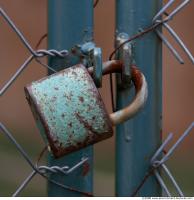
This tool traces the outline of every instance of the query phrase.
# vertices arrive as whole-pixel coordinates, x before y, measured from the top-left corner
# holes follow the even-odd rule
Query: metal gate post
[[[148,82],[148,88],[149,92],[148,96],[148,100],[144,109],[133,119],[117,127],[116,142],[116,196],[128,196],[132,195],[144,177],[149,167],[151,157],[161,142],[161,126],[162,92],[162,62],[161,58],[162,52],[162,45],[154,32],[152,32],[135,41],[134,46],[134,58],[136,65],[143,71]],[[127,0],[116,0],[116,34],[124,32],[130,35],[129,37],[147,27],[151,25],[152,19],[162,5],[162,0]],[[147,180],[137,195],[140,196],[161,196],[161,189],[156,182],[155,178],[152,176]],[[117,87],[117,110],[123,107],[130,101],[129,94],[129,89],[121,89]]]
[[[48,48],[51,49],[63,50],[65,49],[70,50],[76,44],[82,44],[89,41],[93,40],[93,0],[84,0],[80,1],[74,0],[48,0]],[[48,162],[50,166],[57,165],[62,166],[69,165],[70,167],[74,165],[81,160],[82,157],[88,157],[89,159],[85,171],[83,173],[83,168],[79,168],[69,175],[65,176],[61,175],[51,175],[51,178],[58,182],[79,190],[85,192],[92,192],[93,182],[93,147],[91,146],[77,152],[69,155],[59,159],[54,159],[50,154]],[[58,186],[48,183],[48,196],[84,196],[79,193],[66,190]],[[76,63],[77,61],[75,57],[72,57],[67,59],[51,58],[49,60],[49,65],[53,67],[56,71],[72,65]]]

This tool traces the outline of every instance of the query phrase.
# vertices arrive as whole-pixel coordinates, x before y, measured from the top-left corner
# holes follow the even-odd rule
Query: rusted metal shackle
[[[121,123],[131,118],[141,110],[145,103],[147,99],[148,93],[147,84],[146,80],[144,76],[137,67],[133,66],[132,67],[132,81],[135,87],[136,93],[136,94],[133,100],[128,106],[109,115],[111,121],[113,125],[116,125]],[[103,63],[103,75],[111,73],[117,73],[122,72],[122,61],[116,60],[111,60],[113,61],[108,61]],[[89,72],[92,76],[93,70],[93,69],[92,67],[88,69]]]
[[[135,87],[136,93],[135,97],[131,103],[126,107],[109,115],[106,110],[104,103],[92,78],[93,71],[93,67],[87,68],[81,64],[78,64],[51,75],[43,78],[30,84],[25,87],[25,94],[35,119],[37,125],[46,144],[49,144],[51,150],[56,159],[57,158],[108,138],[113,135],[113,126],[129,119],[135,115],[143,106],[147,98],[147,84],[144,76],[136,67],[132,67],[132,81]],[[122,61],[110,61],[103,64],[103,75],[116,72],[122,72]]]

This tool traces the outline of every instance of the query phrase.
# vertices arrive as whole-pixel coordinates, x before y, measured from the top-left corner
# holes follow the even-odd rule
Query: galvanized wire
[[[18,188],[13,194],[12,196],[17,196],[28,184],[36,174],[38,174],[45,178],[50,182],[56,185],[65,189],[66,190],[68,190],[80,193],[85,196],[93,196],[92,194],[72,188],[68,186],[55,181],[49,178],[48,174],[58,174],[67,175],[74,172],[76,170],[80,167],[84,165],[88,159],[89,158],[81,158],[81,161],[79,161],[73,166],[72,167],[66,166],[61,167],[57,166],[38,166],[34,165],[32,161],[28,155],[18,142],[16,140],[13,136],[13,135],[6,127],[1,121],[0,123],[0,130],[13,144],[33,170],[30,174],[21,184]],[[1,15],[12,29],[14,31],[31,54],[4,85],[0,90],[0,96],[2,96],[9,88],[19,76],[20,76],[24,69],[26,69],[32,61],[33,60],[34,60],[39,63],[43,66],[54,72],[56,72],[54,69],[46,64],[42,63],[39,59],[42,57],[48,56],[57,57],[62,59],[68,56],[69,52],[65,50],[58,51],[54,49],[46,50],[47,49],[34,50],[26,39],[13,22],[2,8],[0,8],[0,13]]]
[[[44,50],[39,50],[35,51],[38,56],[39,57],[33,56],[35,55],[30,55],[25,61],[12,76],[5,84],[0,90],[0,96],[2,96],[12,84],[19,76],[23,71],[23,70],[27,68],[34,58],[39,64],[40,64],[45,67],[54,72],[57,72],[53,68],[47,65],[42,63],[38,58],[46,56],[49,56],[63,58],[67,56],[68,55],[68,51],[66,50],[59,51],[52,49],[48,50],[42,49]]]
[[[143,186],[149,177],[153,175],[156,177],[158,183],[161,187],[165,193],[168,197],[171,197],[172,195],[170,191],[164,181],[160,173],[162,169],[173,185],[175,189],[177,192],[178,196],[183,197],[184,197],[184,194],[180,187],[176,181],[174,177],[168,168],[165,163],[172,155],[175,149],[182,143],[186,136],[188,136],[188,135],[194,127],[194,122],[191,123],[191,124],[168,151],[164,155],[164,149],[169,143],[172,139],[174,134],[170,133],[161,145],[157,150],[152,157],[150,161],[150,167],[140,183],[137,187],[136,189],[131,196],[136,196]]]
[[[117,47],[115,49],[110,55],[109,58],[111,60],[117,51],[125,44],[141,37],[150,32],[155,31],[164,44],[167,46],[170,51],[179,62],[180,64],[184,64],[184,61],[182,57],[173,46],[162,33],[157,27],[163,26],[168,31],[178,44],[183,50],[194,65],[194,58],[192,54],[178,35],[168,23],[179,12],[191,1],[189,0],[185,0],[174,9],[171,13],[167,14],[166,11],[176,0],[169,0],[157,14],[153,17],[152,24],[150,27],[143,29],[143,31],[131,37]],[[150,168],[143,178],[142,180],[133,193],[132,196],[136,196],[139,191],[143,186],[148,178],[154,174],[158,182],[165,193],[168,197],[172,196],[168,188],[164,182],[158,170],[160,167],[164,171],[172,183],[176,190],[178,195],[182,198],[184,195],[181,189],[175,180],[175,179],[168,168],[165,164],[174,151],[189,133],[194,126],[194,121],[183,134],[171,148],[159,161],[157,157],[162,155],[165,147],[173,137],[173,134],[171,133],[160,147],[153,156],[151,160]],[[113,110],[115,110],[114,101],[113,86],[112,79],[112,75],[110,75],[111,97]],[[163,20],[162,17],[163,14],[167,15]]]
[[[192,2],[189,0],[185,0],[180,4],[170,13],[163,19],[162,20],[162,16],[163,14],[167,15],[166,10],[176,1],[174,0],[170,0],[161,8],[163,9],[159,10],[157,14],[153,17],[152,23],[149,27],[138,29],[142,31],[130,37],[129,39],[122,43],[113,50],[109,56],[109,60],[112,60],[115,55],[119,50],[121,48],[127,43],[131,42],[140,38],[151,32],[155,31],[158,36],[167,47],[174,56],[178,61],[180,64],[184,64],[184,61],[182,57],[169,41],[167,39],[164,35],[158,28],[162,26],[164,26],[183,50],[194,65],[194,58],[192,54],[178,35],[168,23],[168,22],[172,20],[174,16],[178,14],[189,2]],[[113,81],[112,74],[110,74],[110,86],[111,96],[112,106],[112,110],[115,111],[114,95],[113,88]]]
[[[141,32],[136,34],[120,45],[114,49],[109,58],[111,60],[117,51],[125,44],[134,40],[138,39],[148,33],[155,31],[156,33],[173,54],[178,61],[183,65],[184,61],[182,57],[173,46],[166,38],[158,28],[162,26],[168,31],[190,59],[193,64],[194,62],[194,58],[192,54],[177,34],[173,29],[168,23],[179,12],[191,1],[189,0],[185,0],[180,4],[170,13],[162,20],[162,15],[166,14],[166,10],[176,1],[174,0],[169,0],[159,12],[153,17],[152,23],[148,28],[143,28]],[[80,160],[76,162],[74,166],[65,166],[61,167],[57,166],[48,166],[33,164],[32,160],[21,146],[15,139],[10,131],[6,127],[1,121],[0,124],[0,129],[3,134],[11,141],[32,169],[32,171],[25,179],[13,194],[12,196],[18,196],[25,188],[34,176],[38,174],[45,178],[52,183],[57,185],[62,188],[80,193],[86,196],[92,196],[92,194],[86,192],[80,191],[63,184],[57,182],[49,178],[49,174],[56,174],[67,175],[72,173],[87,162],[89,158],[80,158]],[[189,133],[194,126],[194,121],[183,134],[164,156],[163,152],[166,146],[172,138],[174,134],[170,133],[163,143],[158,149],[150,161],[150,169],[148,169],[146,174],[142,181],[132,195],[134,197],[143,186],[146,181],[151,175],[155,175],[158,183],[163,189],[167,196],[172,196],[161,175],[159,171],[163,170],[170,180],[174,186],[179,196],[183,197],[184,195],[181,189],[172,174],[168,168],[165,163],[172,155],[174,151],[180,144]],[[63,59],[67,57],[71,53],[66,50],[58,51],[54,49],[47,50],[43,49],[37,50],[37,48],[41,42],[48,35],[44,35],[38,43],[34,50],[32,47],[14,23],[2,8],[0,8],[0,14],[16,34],[24,45],[29,51],[30,55],[11,77],[4,85],[0,90],[0,97],[4,94],[33,60],[50,70],[56,72],[52,67],[45,64],[41,62],[40,58],[47,56],[56,57]],[[112,74],[111,77],[111,92],[113,108],[114,110],[114,105],[112,79]],[[96,6],[98,2],[97,0],[94,4]]]
[[[81,161],[80,161],[70,168],[69,166],[62,166],[64,167],[54,166],[49,167],[47,166],[42,166],[36,167],[38,166],[34,165],[32,161],[28,155],[18,142],[15,139],[9,130],[0,122],[0,129],[3,134],[14,144],[16,148],[27,162],[31,167],[33,170],[33,172],[24,180],[19,188],[14,193],[14,195],[17,194],[22,191],[25,187],[34,176],[34,175],[38,174],[45,178],[50,182],[59,186],[65,189],[66,189],[80,193],[81,193],[86,196],[92,196],[92,194],[83,192],[70,187],[57,182],[49,178],[49,177],[47,174],[48,170],[50,174],[51,173],[63,173],[63,175],[67,175],[71,173],[84,164],[88,159],[89,158],[81,158]],[[65,170],[66,168],[66,172]]]
[[[174,0],[169,0],[165,6],[155,15],[152,21],[153,23],[154,24],[163,22],[162,24],[166,29],[172,36],[179,45],[184,51],[187,55],[193,64],[194,64],[194,59],[192,54],[189,50],[184,43],[173,29],[168,23],[171,20],[189,3],[192,1],[188,0],[185,0],[181,3],[170,13],[163,19],[161,20],[163,14],[165,14],[168,7],[169,8],[174,2]],[[184,64],[184,62],[182,58],[174,47],[170,43],[164,35],[157,29],[156,28],[156,33],[172,53],[179,62],[180,64]]]
[[[151,165],[154,169],[155,167],[155,173],[154,173],[159,183],[167,194],[167,196],[171,196],[170,192],[167,189],[164,182],[160,176],[158,172],[158,169],[161,168],[165,173],[173,185],[177,193],[180,197],[183,197],[184,195],[181,189],[173,176],[168,168],[165,163],[172,155],[175,150],[181,143],[185,138],[191,131],[194,127],[194,121],[185,131],[179,138],[175,143],[168,151],[166,154],[161,157],[161,154],[163,154],[164,147],[167,145],[172,138],[172,136],[174,135],[170,134],[169,135],[162,145],[159,148],[153,156],[151,160]]]
[[[13,22],[2,8],[0,8],[0,13],[1,15],[10,26],[12,29],[17,35],[25,46],[29,51],[31,54],[12,76],[4,85],[0,90],[0,96],[2,96],[12,84],[18,77],[29,64],[35,59],[38,63],[54,72],[56,72],[53,68],[49,66],[42,63],[39,59],[41,57],[50,56],[54,57],[63,58],[67,57],[69,54],[70,53],[66,50],[56,51],[58,50],[52,49],[48,50],[42,49],[38,50],[34,50],[26,39]]]

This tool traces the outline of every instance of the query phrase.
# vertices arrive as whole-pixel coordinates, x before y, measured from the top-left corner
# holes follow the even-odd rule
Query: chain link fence
[[[77,190],[66,185],[63,185],[49,178],[50,173],[61,174],[65,176],[71,173],[79,168],[83,168],[88,159],[87,157],[75,162],[74,166],[68,166],[68,162],[64,167],[54,166],[49,167],[45,165],[40,165],[39,162],[49,147],[44,147],[36,163],[34,163],[29,155],[15,138],[14,135],[5,124],[1,121],[0,126],[1,133],[14,145],[16,149],[31,168],[32,170],[28,176],[19,184],[17,189],[10,195],[17,196],[25,189],[34,177],[38,174],[50,182],[62,188],[83,194],[85,196],[94,196],[92,194]],[[123,43],[112,52],[110,56],[110,60],[112,59],[117,50],[127,43],[140,38],[152,31],[155,31],[158,36],[163,42],[178,61],[180,64],[184,64],[184,60],[182,56],[172,44],[167,39],[163,33],[158,28],[162,26],[166,29],[178,45],[188,57],[194,65],[194,59],[192,54],[169,23],[190,1],[188,0],[183,1],[168,14],[167,10],[176,0],[169,0],[155,16],[149,27],[142,27],[141,31]],[[166,164],[166,161],[172,156],[174,151],[191,131],[194,127],[194,121],[191,124],[180,137],[172,146],[168,151],[164,150],[172,138],[173,134],[171,132],[163,142],[163,143],[153,155],[150,161],[150,167],[144,177],[142,177],[142,181],[131,196],[136,196],[146,181],[151,176],[155,176],[155,177],[163,190],[163,196],[171,196],[175,194],[170,191],[163,178],[164,173],[171,182],[176,191],[176,195],[182,197],[185,195],[181,188],[176,181]],[[3,99],[6,93],[32,61],[36,61],[41,66],[54,72],[57,72],[52,67],[42,62],[40,58],[47,57],[57,57],[63,59],[72,53],[66,50],[58,51],[54,49],[41,49],[37,50],[33,48],[8,15],[1,7],[0,12],[1,16],[12,29],[23,44],[30,54],[21,66],[19,66],[16,72],[5,82],[3,86],[0,86],[0,95]],[[113,100],[113,92],[112,90],[112,102]]]

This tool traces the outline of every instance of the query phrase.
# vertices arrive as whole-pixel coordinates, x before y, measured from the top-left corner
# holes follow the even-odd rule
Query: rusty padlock
[[[45,142],[48,143],[54,156],[57,158],[69,153],[110,137],[112,136],[113,132],[112,126],[121,123],[135,115],[143,106],[147,98],[147,84],[144,76],[136,67],[132,67],[132,80],[136,90],[136,95],[132,102],[125,108],[109,115],[106,110],[101,97],[92,79],[93,69],[92,67],[87,69],[81,64],[79,64],[63,70],[40,80],[33,82],[25,87],[25,94],[39,129]],[[107,61],[103,65],[103,75],[116,72],[121,72],[122,68],[122,61]]]

